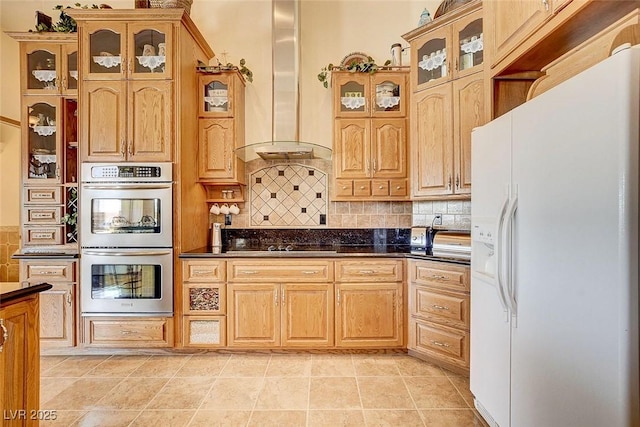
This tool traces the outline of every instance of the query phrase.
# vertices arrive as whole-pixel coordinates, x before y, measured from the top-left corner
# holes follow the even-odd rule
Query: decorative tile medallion
[[[191,288],[189,291],[189,305],[191,310],[220,310],[219,292],[219,288]]]
[[[327,175],[323,172],[309,166],[294,164],[280,164],[257,170],[250,175],[250,220],[252,226],[318,226],[326,224],[326,218],[328,201],[327,186]]]

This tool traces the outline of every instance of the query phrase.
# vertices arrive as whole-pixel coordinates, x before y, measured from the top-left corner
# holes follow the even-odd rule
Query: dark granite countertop
[[[278,259],[301,258],[339,258],[362,257],[392,257],[427,260],[445,262],[466,265],[470,264],[469,260],[439,257],[428,254],[421,254],[411,253],[409,245],[385,245],[381,246],[369,245],[342,245],[333,247],[332,250],[288,251],[262,251],[227,250],[223,249],[214,251],[212,247],[204,247],[181,253],[179,258],[214,258],[223,259],[246,258],[269,258]]]
[[[46,283],[11,282],[0,282],[0,304],[3,306],[12,301],[37,293],[51,289],[53,285]]]

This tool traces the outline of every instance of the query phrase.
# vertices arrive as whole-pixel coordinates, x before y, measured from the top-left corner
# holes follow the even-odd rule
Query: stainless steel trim
[[[109,256],[145,256],[166,255],[170,255],[172,251],[151,251],[147,250],[143,251],[121,252],[109,251],[94,251],[85,249],[81,252],[88,255]]]
[[[121,183],[116,184],[111,184],[93,185],[87,184],[83,185],[84,189],[112,190],[124,189],[125,190],[135,190],[139,189],[143,190],[154,189],[171,189],[173,185],[169,184],[165,185],[151,184],[147,185],[138,183],[129,185]]]

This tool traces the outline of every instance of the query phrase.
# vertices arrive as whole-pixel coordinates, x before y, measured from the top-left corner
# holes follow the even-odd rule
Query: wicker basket
[[[187,14],[189,14],[190,10],[193,0],[149,0],[150,8],[184,8]]]

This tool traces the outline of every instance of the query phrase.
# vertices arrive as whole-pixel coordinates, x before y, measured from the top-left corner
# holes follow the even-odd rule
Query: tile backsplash
[[[16,252],[19,248],[20,234],[20,230],[18,226],[0,226],[0,282],[15,282],[19,281],[19,261],[11,259],[11,255]]]
[[[232,215],[232,223],[228,228],[286,227],[355,228],[408,228],[412,226],[431,226],[435,213],[441,213],[443,218],[442,228],[462,230],[470,230],[471,222],[471,204],[470,200],[397,202],[383,201],[364,202],[360,201],[344,202],[332,202],[330,192],[332,177],[331,161],[314,159],[283,164],[276,161],[267,161],[259,159],[246,163],[247,183],[246,202],[238,215]],[[222,215],[211,216],[211,222],[225,222]],[[327,224],[322,224],[320,215],[324,215]]]

